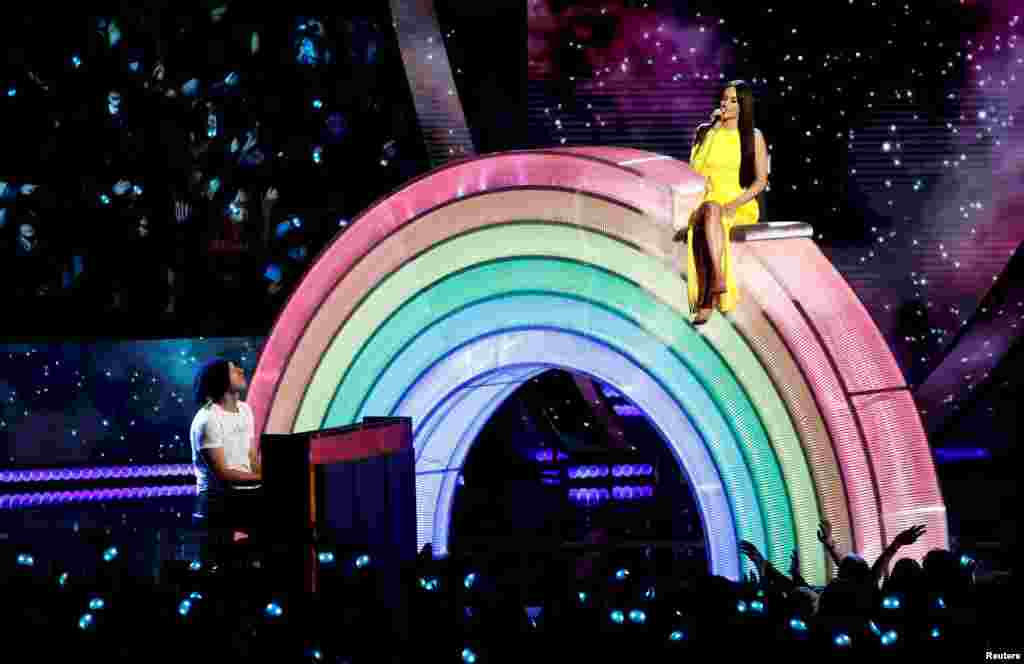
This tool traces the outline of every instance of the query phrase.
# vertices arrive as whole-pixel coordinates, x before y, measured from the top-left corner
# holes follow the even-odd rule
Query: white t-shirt
[[[237,414],[227,411],[217,404],[211,404],[200,409],[194,417],[190,431],[193,464],[199,492],[216,491],[224,488],[200,451],[209,448],[224,448],[226,467],[252,472],[249,453],[254,435],[254,418],[250,408],[245,402],[239,402]]]

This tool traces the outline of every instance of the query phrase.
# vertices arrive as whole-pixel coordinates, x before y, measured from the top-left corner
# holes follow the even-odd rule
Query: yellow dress
[[[723,206],[739,197],[745,190],[740,186],[739,177],[741,158],[740,130],[720,128],[709,130],[699,152],[695,146],[691,150],[690,165],[694,170],[710,179],[710,185],[703,200],[716,202]],[[728,219],[723,213],[722,222],[726,240],[721,258],[727,284],[727,292],[720,300],[720,311],[725,312],[732,310],[739,301],[739,294],[732,268],[729,237],[731,228],[737,225],[756,224],[759,218],[759,207],[755,198],[738,208],[734,217]],[[699,309],[697,274],[693,248],[693,227],[687,232],[687,275],[688,297],[691,313]]]

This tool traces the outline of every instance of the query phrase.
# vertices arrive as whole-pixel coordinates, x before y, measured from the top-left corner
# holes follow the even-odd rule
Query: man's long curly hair
[[[230,365],[229,360],[218,357],[207,362],[201,367],[196,376],[193,388],[194,397],[198,406],[204,406],[211,402],[218,402],[231,390]]]

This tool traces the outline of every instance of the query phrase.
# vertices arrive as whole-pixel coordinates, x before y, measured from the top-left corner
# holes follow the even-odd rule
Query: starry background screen
[[[0,346],[0,450],[3,454],[3,467],[95,466],[192,463],[188,431],[197,409],[191,393],[196,369],[213,356],[225,357],[245,369],[248,378],[255,368],[263,338],[169,339],[165,340],[40,343]]]
[[[1019,43],[1021,5],[1005,0],[983,3],[959,0],[919,3],[830,0],[813,4],[773,2],[756,3],[526,0],[528,36],[528,132],[530,145],[630,145],[687,161],[695,126],[708,120],[727,81],[741,78],[753,84],[757,125],[766,137],[772,161],[764,221],[802,221],[812,224],[820,248],[852,286],[884,334],[911,387],[930,434],[950,429],[948,419],[969,406],[1019,339],[1024,303],[1009,265],[1024,236],[1024,129],[1018,119],[1024,98],[1024,45]],[[978,421],[1001,429],[998,409],[988,409]]]

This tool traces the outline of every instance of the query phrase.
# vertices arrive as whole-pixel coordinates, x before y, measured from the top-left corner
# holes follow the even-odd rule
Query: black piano
[[[286,595],[322,594],[326,569],[318,555],[328,549],[340,553],[329,565],[351,565],[351,556],[360,553],[368,555],[380,584],[379,599],[393,611],[392,618],[405,625],[392,624],[395,629],[404,633],[407,625],[406,603],[401,582],[401,573],[416,561],[414,460],[411,418],[365,418],[361,424],[294,434],[263,434],[260,441],[264,493],[268,513],[264,529],[269,540],[268,563],[276,567],[275,575]]]

